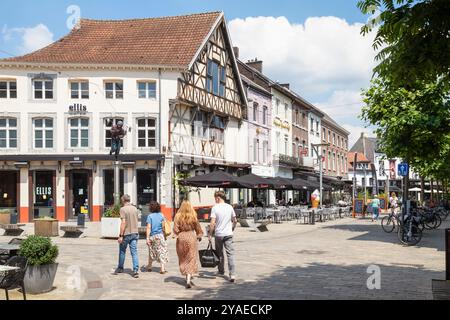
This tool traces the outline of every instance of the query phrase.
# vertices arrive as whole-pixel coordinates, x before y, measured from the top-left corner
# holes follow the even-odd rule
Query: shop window
[[[104,205],[105,207],[109,207],[114,205],[114,170],[110,169],[106,169],[108,170],[104,170]],[[120,192],[119,190],[121,197],[124,193],[124,170],[120,170]]]
[[[55,193],[53,181],[54,181],[54,171],[34,171],[34,188],[33,192],[34,214],[34,218],[50,217],[54,217],[54,205]]]
[[[138,206],[142,206],[147,207],[151,201],[157,201],[157,176],[155,170],[137,170],[136,174],[137,176],[137,191],[138,203],[137,201]]]
[[[0,120],[0,149],[9,149],[9,148],[13,149],[17,148],[17,119],[15,118],[3,118],[1,119]]]
[[[70,144],[70,148],[89,148],[89,119],[85,118],[69,118]]]
[[[8,208],[9,209],[17,209],[17,188],[18,176],[17,172],[13,171],[0,171],[0,210]]]

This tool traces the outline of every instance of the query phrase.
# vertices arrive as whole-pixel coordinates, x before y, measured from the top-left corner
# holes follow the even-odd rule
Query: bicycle
[[[391,212],[388,216],[383,217],[381,221],[381,225],[384,232],[388,233],[392,233],[397,227],[400,223],[398,216],[394,213]]]
[[[405,214],[403,224],[400,219],[400,227],[398,231],[398,237],[401,243],[408,246],[412,246],[416,245],[421,241],[422,237],[422,231],[419,226],[421,218],[413,215],[406,215]]]

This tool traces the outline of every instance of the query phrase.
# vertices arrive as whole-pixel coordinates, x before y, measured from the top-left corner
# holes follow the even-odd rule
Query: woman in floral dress
[[[152,265],[154,261],[156,261],[161,264],[161,268],[160,273],[165,275],[167,272],[165,266],[168,262],[168,254],[167,243],[165,238],[163,229],[163,225],[165,218],[161,212],[160,204],[154,201],[150,203],[150,210],[151,214],[147,217],[147,244],[149,248],[149,260],[147,268],[148,273],[152,271]]]

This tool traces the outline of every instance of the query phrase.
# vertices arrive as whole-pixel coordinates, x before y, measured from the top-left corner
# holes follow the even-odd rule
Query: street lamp
[[[318,152],[320,152],[320,147],[328,147],[332,144],[328,143],[324,143],[320,144],[313,144],[311,145],[318,158],[319,162],[320,178],[320,207],[322,207],[323,203],[323,192],[322,194],[323,188],[323,166],[322,155]]]

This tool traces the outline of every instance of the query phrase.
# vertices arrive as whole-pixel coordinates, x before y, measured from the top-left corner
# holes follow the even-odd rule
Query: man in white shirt
[[[217,191],[214,196],[216,204],[212,209],[211,214],[211,222],[209,232],[209,238],[210,242],[215,231],[215,249],[220,260],[218,268],[219,268],[219,275],[223,276],[225,274],[224,259],[224,255],[223,251],[224,247],[227,255],[228,265],[230,278],[230,282],[235,282],[234,248],[233,247],[233,232],[236,226],[237,222],[235,211],[231,205],[225,203],[226,197],[225,193],[222,191]]]

